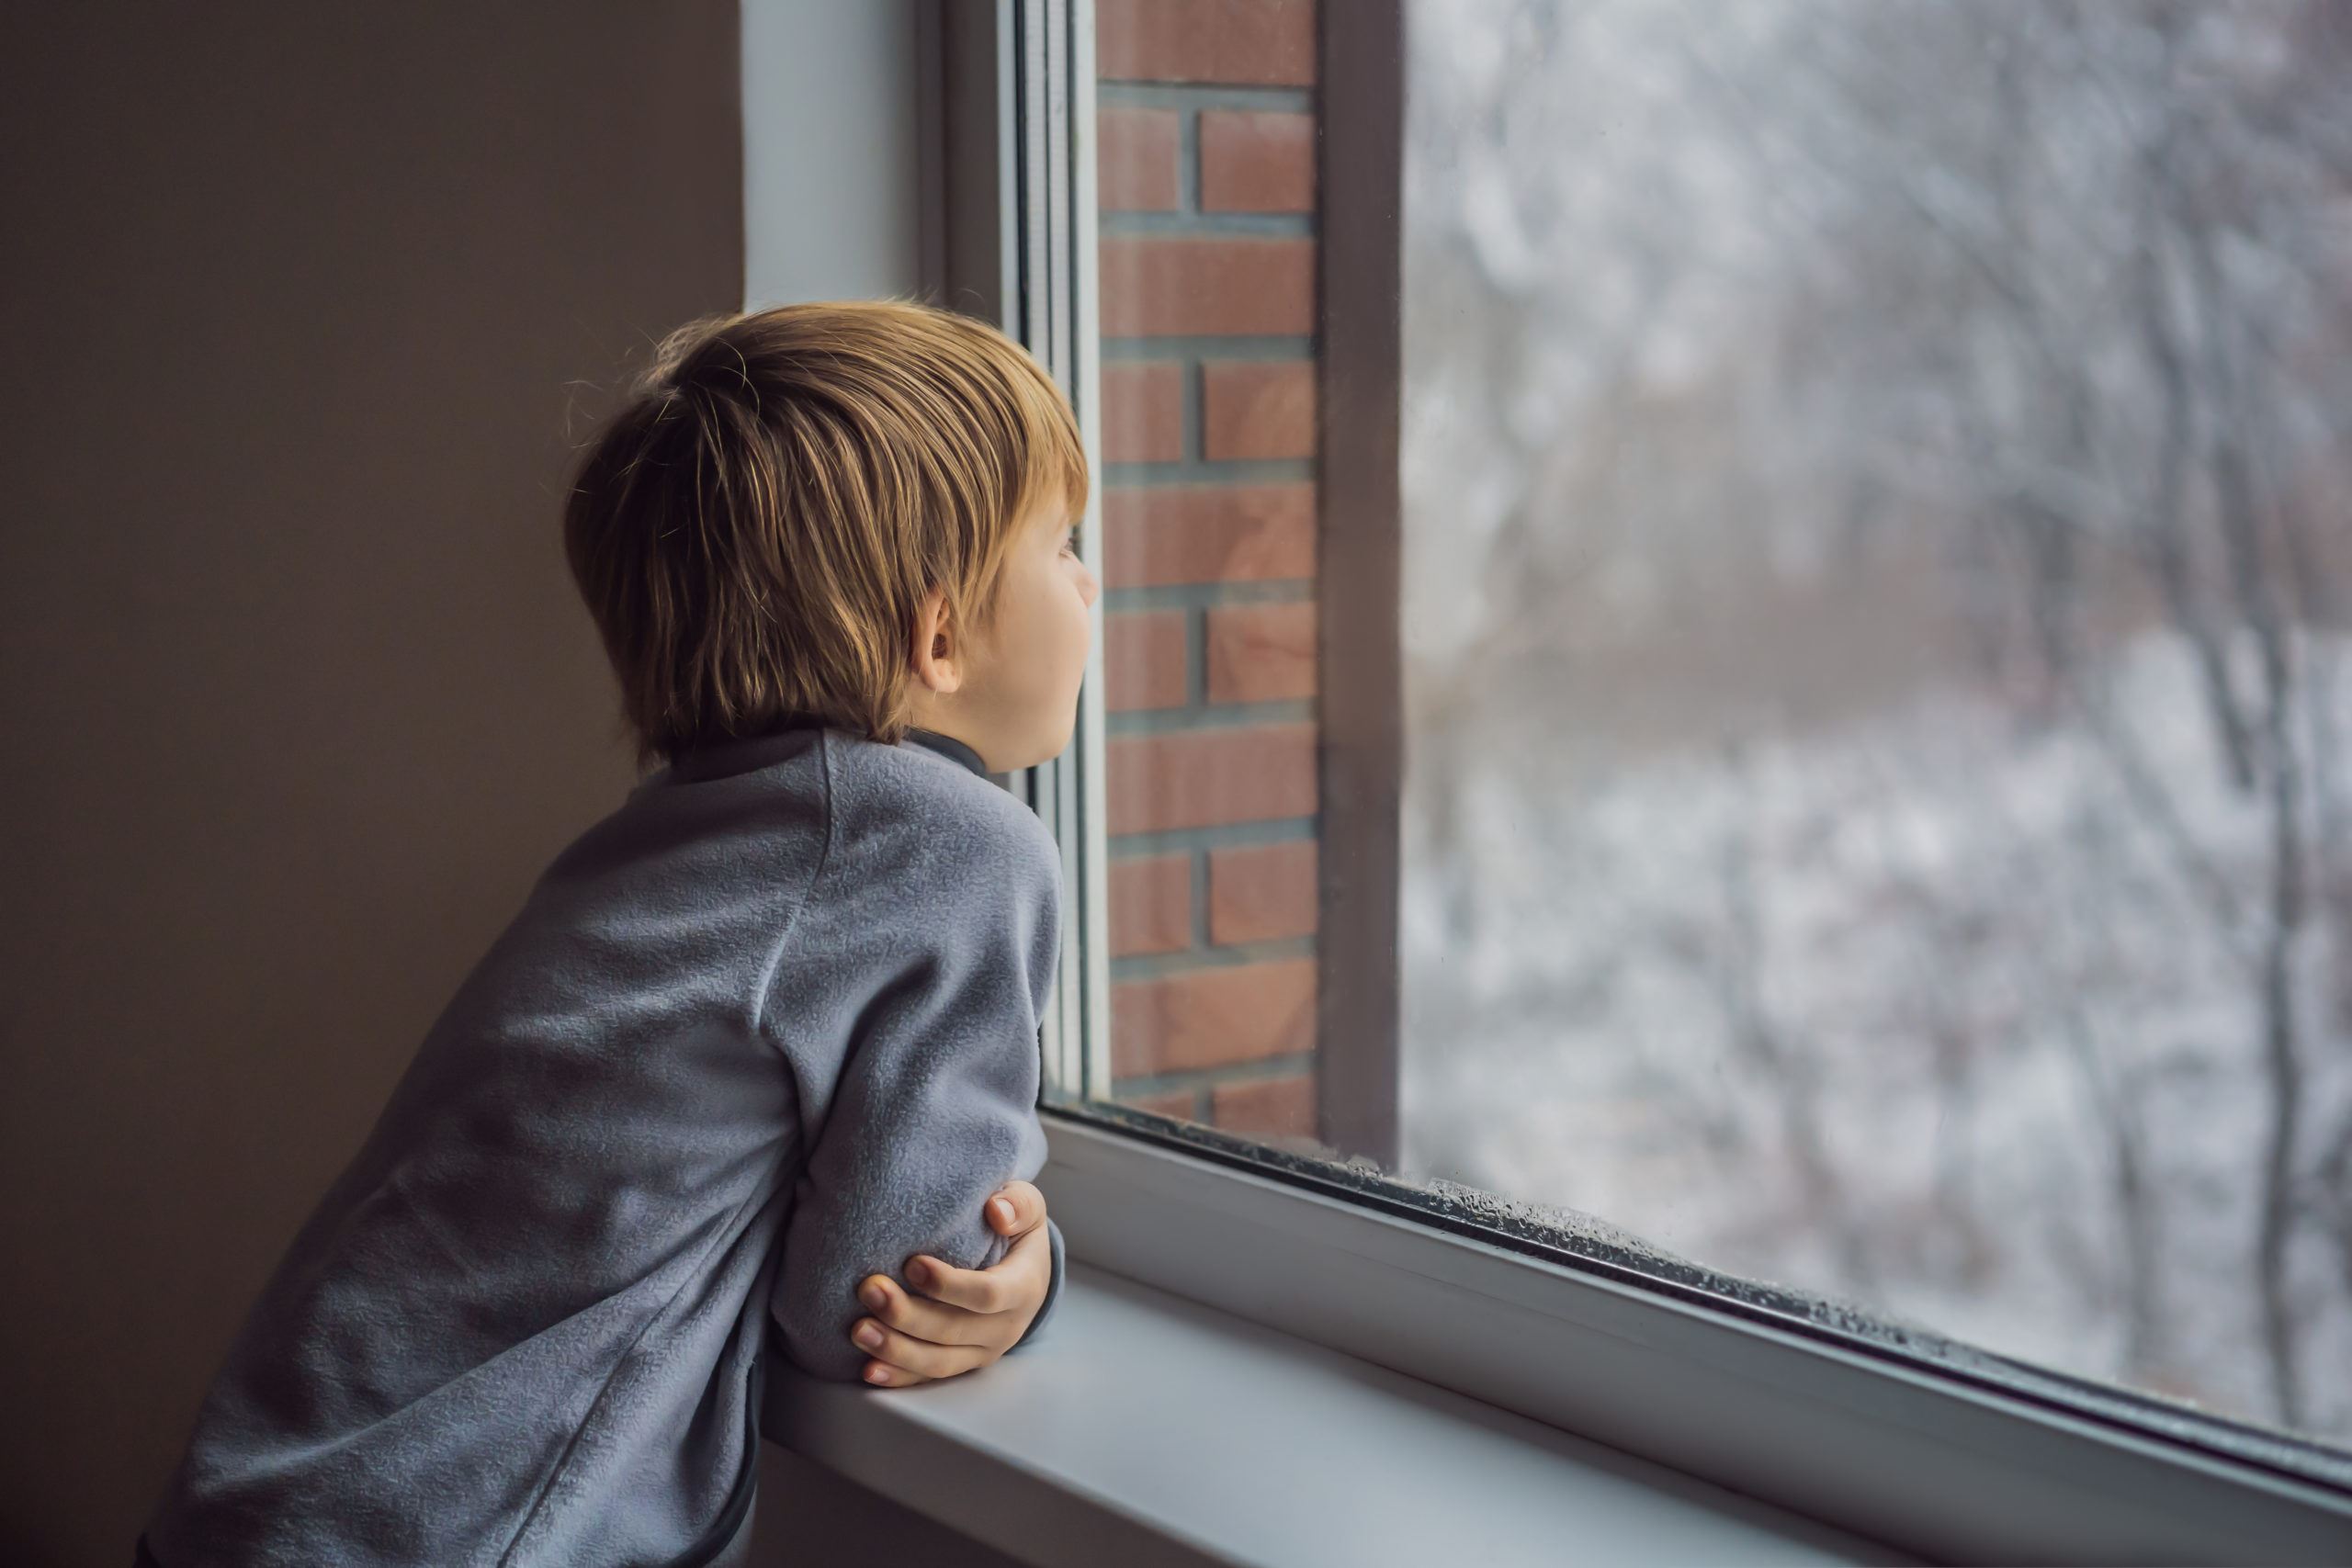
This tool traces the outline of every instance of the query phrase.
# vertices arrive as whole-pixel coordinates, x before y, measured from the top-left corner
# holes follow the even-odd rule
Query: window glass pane
[[[1851,1302],[1997,1352],[2337,1442],[2352,1441],[2352,27],[2340,6],[1888,4],[1883,0],[1414,0],[1407,7],[1400,204],[1384,231],[1402,268],[1394,514],[1362,465],[1380,456],[1356,423],[1316,406],[1363,351],[1347,259],[1385,238],[1363,194],[1341,186],[1380,98],[1323,79],[1311,6],[1243,5],[1232,30],[1156,26],[1151,6],[1099,6],[1113,1080],[1096,1095],[1274,1142],[1591,1214],[1700,1265]],[[1380,768],[1400,798],[1392,865],[1376,834]],[[1381,682],[1399,719],[1393,747],[1365,716]]]

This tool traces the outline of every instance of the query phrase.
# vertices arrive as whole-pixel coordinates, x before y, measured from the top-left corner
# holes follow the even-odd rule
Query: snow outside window
[[[1321,79],[1312,6],[1230,5],[1214,35],[1155,26],[1150,6],[1096,6],[1108,1053],[1076,1100],[1163,1134],[1333,1162],[1430,1202],[1951,1363],[2014,1360],[2326,1450],[2352,1447],[2352,25],[2329,3],[1888,6],[1874,0],[1414,0],[1395,117],[1396,168],[1366,171],[1382,138],[1329,122],[1350,84]],[[1351,279],[1394,272],[1391,358]],[[1356,413],[1379,374],[1397,434],[1385,451]]]

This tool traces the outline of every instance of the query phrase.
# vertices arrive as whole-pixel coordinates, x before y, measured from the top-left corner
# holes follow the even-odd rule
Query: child
[[[1043,1166],[1038,1032],[1060,945],[1060,852],[1038,817],[985,776],[1049,760],[1070,739],[1097,585],[1070,542],[1089,479],[1069,403],[1020,347],[978,321],[904,301],[797,305],[682,328],[584,457],[563,521],[568,558],[617,675],[642,763],[664,763],[556,858],[431,1031],[369,1138],[300,1233],[232,1346],[141,1550],[162,1568],[220,1564],[704,1564],[739,1558],[756,1468],[758,1373],[765,1337],[815,1376],[899,1384],[978,1368],[1036,1335],[1059,1291],[1062,1242],[1028,1179]],[[888,1325],[871,1361],[852,1332]],[[1003,1190],[1018,1213],[981,1213]]]

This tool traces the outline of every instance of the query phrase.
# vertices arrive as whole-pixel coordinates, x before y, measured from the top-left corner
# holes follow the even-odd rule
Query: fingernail
[[[868,1349],[878,1348],[882,1342],[883,1335],[874,1325],[868,1324],[858,1326],[853,1337],[856,1343]]]
[[[880,1313],[888,1304],[887,1295],[878,1284],[869,1283],[860,1292],[860,1300],[870,1311]]]
[[[878,1365],[872,1365],[867,1368],[865,1373],[866,1381],[876,1383],[886,1383],[888,1380],[888,1371]]]
[[[1001,1220],[1009,1224],[1013,1221],[1015,1214],[1013,1206],[1009,1200],[1000,1198],[993,1201],[993,1207]]]
[[[931,1282],[931,1270],[929,1265],[924,1261],[918,1259],[910,1263],[907,1270],[909,1279],[914,1283],[924,1284]]]

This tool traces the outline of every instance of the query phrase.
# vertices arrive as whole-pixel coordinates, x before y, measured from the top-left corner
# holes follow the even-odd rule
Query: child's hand
[[[863,1373],[869,1383],[896,1387],[961,1374],[993,1363],[1018,1342],[1045,1302],[1051,1278],[1051,1256],[1043,1194],[1032,1184],[1016,1179],[990,1198],[984,1210],[991,1228],[1015,1239],[1005,1258],[988,1269],[960,1269],[922,1254],[910,1258],[906,1270],[910,1283],[922,1295],[913,1295],[885,1273],[871,1274],[860,1286],[859,1296],[871,1314],[852,1325],[852,1339],[872,1356]]]

